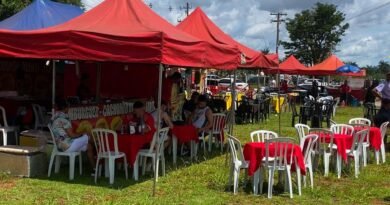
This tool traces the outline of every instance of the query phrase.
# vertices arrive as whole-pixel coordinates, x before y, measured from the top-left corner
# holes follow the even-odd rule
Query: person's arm
[[[68,137],[73,138],[78,138],[82,136],[83,136],[84,133],[77,133],[73,131],[72,127],[68,128],[64,128],[68,136]]]
[[[374,95],[375,96],[381,99],[382,99],[381,91],[383,90],[384,86],[384,84],[381,84],[379,85],[373,89],[372,90],[372,91]]]
[[[213,117],[211,109],[208,109],[206,113],[207,122],[205,126],[202,129],[201,127],[201,131],[207,131],[211,129],[213,125],[212,126],[213,121]]]
[[[174,126],[170,118],[166,112],[164,112],[162,117],[164,121],[171,130]]]

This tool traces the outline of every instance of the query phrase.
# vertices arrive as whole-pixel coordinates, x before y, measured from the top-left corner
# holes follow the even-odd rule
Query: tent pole
[[[280,101],[281,103],[280,96],[280,70],[278,67],[278,79],[277,77],[278,81],[277,83],[278,89],[278,95],[277,104],[279,112],[278,115],[278,134],[280,137],[281,133],[281,112],[282,114],[280,103],[281,105]],[[288,99],[283,99],[286,100]]]
[[[157,129],[155,135],[157,142],[158,142],[160,136],[159,136],[161,120],[161,110],[162,92],[162,84],[163,72],[164,68],[162,64],[160,64],[159,67],[159,73],[158,96],[157,113],[158,111],[157,120],[157,125],[158,125],[156,129]],[[156,188],[158,173],[158,157],[159,157],[158,153],[160,152],[159,147],[161,146],[157,146],[155,156],[155,161],[152,163],[155,163],[155,168],[156,166],[155,173],[153,183],[153,191],[152,196],[154,197],[156,193]]]
[[[55,87],[56,83],[56,67],[55,60],[52,60],[53,67],[52,72],[52,119],[54,119],[55,113],[55,99],[56,91],[55,93],[56,85]]]
[[[258,87],[257,93],[255,94],[255,98],[257,101],[258,106],[256,107],[258,108],[257,113],[258,113],[257,116],[257,121],[259,122],[260,117],[259,113],[260,115],[259,111],[260,113],[260,90],[261,92],[260,80],[261,72],[259,68],[258,70],[258,75],[257,79]]]
[[[235,113],[236,107],[235,107],[237,103],[236,102],[236,89],[235,91],[236,85],[236,70],[233,71],[233,76],[232,93],[232,103],[231,108],[232,116],[231,114],[232,118],[232,122],[234,125],[235,121]],[[231,134],[232,136],[233,132],[233,125],[231,131],[230,135]]]

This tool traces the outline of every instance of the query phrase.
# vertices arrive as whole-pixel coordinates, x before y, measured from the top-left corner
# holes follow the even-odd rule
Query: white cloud
[[[275,45],[276,25],[271,20],[270,12],[282,11],[288,14],[287,18],[293,18],[296,13],[306,9],[310,9],[318,1],[308,0],[273,0],[269,1],[249,0],[188,0],[192,7],[201,6],[210,18],[227,33],[240,42],[258,50],[268,48],[274,51]],[[386,3],[382,0],[319,0],[319,2],[336,4],[339,10],[346,14],[346,18],[350,26],[340,45],[338,46],[336,54],[344,61],[353,61],[362,66],[370,64],[376,65],[380,60],[385,60],[390,61],[390,19],[390,5],[377,7]],[[145,0],[145,2],[153,4],[153,10],[154,10],[173,24],[177,24],[177,20],[185,18],[184,11],[179,9],[188,1],[176,0]],[[288,40],[288,33],[282,24],[280,36],[282,40]],[[103,0],[81,0],[87,4],[87,8],[91,7]],[[377,8],[375,11],[369,12],[372,8]],[[169,8],[170,5],[173,9],[170,13]],[[283,52],[282,46],[279,52]]]

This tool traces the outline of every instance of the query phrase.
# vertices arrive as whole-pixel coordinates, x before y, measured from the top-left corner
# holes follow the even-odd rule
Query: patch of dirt
[[[15,187],[16,185],[16,180],[2,180],[0,184],[0,190],[5,189],[11,189]]]

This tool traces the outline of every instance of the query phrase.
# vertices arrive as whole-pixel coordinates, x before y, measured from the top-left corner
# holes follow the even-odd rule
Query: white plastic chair
[[[245,159],[243,154],[243,150],[240,141],[236,138],[230,135],[228,135],[228,141],[230,149],[231,156],[232,161],[231,166],[229,178],[229,184],[230,186],[233,180],[233,191],[235,195],[237,193],[239,178],[240,173],[241,169],[247,169],[249,165],[249,164]],[[245,171],[246,175],[247,177],[247,171],[246,173]]]
[[[349,120],[349,124],[365,124],[369,126],[371,126],[371,120],[370,120],[366,118],[353,118]]]
[[[213,119],[212,128],[208,134],[209,134],[208,145],[208,151],[211,152],[212,143],[215,135],[216,136],[220,139],[219,140],[221,148],[221,152],[223,152],[223,145],[224,147],[223,137],[226,121],[226,115],[222,113],[215,113],[217,114],[213,114]],[[218,143],[217,139],[215,139],[215,143],[217,144]]]
[[[367,138],[364,140],[362,150],[363,148],[363,165],[366,166],[367,166],[367,161],[369,157],[368,153],[370,145],[369,137],[369,133],[368,132]],[[371,120],[364,118],[353,118],[349,120],[349,124],[358,124],[367,125],[369,128],[371,125]]]
[[[276,171],[286,171],[286,178],[285,182],[285,186],[288,186],[290,198],[293,198],[292,182],[291,177],[291,167],[293,162],[295,162],[295,165],[298,166],[295,159],[294,154],[294,149],[290,148],[290,152],[288,147],[295,146],[295,141],[290,138],[275,138],[266,140],[266,149],[265,160],[261,169],[264,173],[264,169],[267,169],[269,178],[268,181],[268,198],[272,198],[273,183],[274,173]],[[296,167],[298,187],[299,195],[301,195],[301,178],[300,171],[299,167]],[[272,143],[274,147],[274,155],[270,155],[269,147]],[[260,193],[262,193],[263,178],[261,173],[260,178]]]
[[[310,171],[308,172],[310,176],[310,183],[312,190],[313,188],[313,168],[312,155],[314,147],[318,139],[318,135],[314,134],[308,134],[301,139],[300,144],[301,149],[304,155],[304,159],[306,170]],[[306,176],[303,176],[304,185],[306,188]]]
[[[382,162],[385,163],[386,161],[385,145],[385,141],[384,141],[387,131],[387,127],[388,129],[389,122],[385,122],[381,124],[380,129],[382,142],[381,144],[381,148],[380,150],[382,158]],[[378,165],[380,160],[379,157],[379,151],[375,151],[376,159]]]
[[[324,168],[324,176],[328,176],[329,172],[330,156],[331,158],[333,149],[338,148],[336,147],[338,146],[334,145],[334,133],[331,131],[326,129],[318,128],[312,128],[309,130],[309,134],[315,134],[319,136],[319,137],[316,144],[314,152],[314,155],[318,155],[318,157],[319,157],[323,156]],[[316,162],[315,166],[316,168],[318,164],[318,160],[317,159]],[[327,139],[324,137],[320,137],[323,136],[328,136]]]
[[[7,133],[10,132],[14,132],[15,141],[18,146],[19,142],[18,133],[18,128],[14,126],[9,126],[8,123],[7,119],[6,114],[5,108],[2,106],[0,106],[0,110],[2,119],[3,119],[3,123],[0,123],[0,128],[3,128],[5,131],[3,137],[6,138],[8,137]]]
[[[34,115],[34,129],[36,129],[36,130],[40,128],[41,129],[46,127],[48,122],[48,118],[44,116],[46,115],[45,110],[43,107],[37,104],[32,104],[33,111]]]
[[[169,128],[162,128],[164,129],[160,129],[159,133],[155,133],[149,149],[141,149],[138,153],[136,160],[134,164],[134,170],[137,174],[133,175],[135,176],[135,180],[138,180],[138,176],[139,162],[142,162],[142,175],[144,175],[146,170],[146,162],[147,158],[151,158],[152,159],[152,163],[153,171],[158,171],[160,159],[161,161],[162,175],[165,176],[165,165],[164,146],[164,142],[168,139],[167,135],[168,137]],[[157,147],[158,145],[159,152],[157,155],[157,160],[156,157],[156,153]],[[157,168],[156,165],[156,159],[157,161]]]
[[[369,130],[365,129],[358,132],[354,133],[353,137],[353,141],[351,149],[347,149],[346,152],[348,157],[353,157],[355,164],[354,162],[355,172],[355,177],[358,178],[359,172],[359,163],[360,151],[362,148],[362,144],[365,138],[367,137]],[[338,154],[337,157],[337,164],[338,178],[342,177],[341,176],[342,164],[342,160],[340,156]]]
[[[335,134],[352,135],[353,135],[354,131],[354,127],[350,125],[344,124],[338,124],[334,125],[331,125],[330,130]]]
[[[259,131],[254,131],[250,133],[251,141],[254,142],[265,142],[267,140],[271,139],[278,138],[278,134],[274,132],[265,130],[257,130]]]
[[[97,183],[97,179],[98,173],[102,173],[100,172],[101,167],[99,163],[101,159],[105,159],[105,172],[109,174],[109,183],[112,184],[114,183],[115,169],[115,160],[118,159],[123,158],[124,163],[125,175],[126,179],[128,179],[127,161],[126,156],[124,153],[118,151],[117,133],[111,130],[98,128],[100,129],[93,129],[92,134],[95,146],[97,153],[97,157],[95,173],[95,183]],[[113,138],[113,142],[114,146],[112,150],[111,148],[109,138]]]
[[[295,124],[295,126],[294,126],[297,132],[300,142],[301,143],[303,138],[309,133],[310,127],[307,125],[306,124],[302,124],[298,123],[299,124]]]
[[[58,148],[57,141],[53,133],[53,132],[52,128],[50,123],[48,127],[50,131],[53,143],[53,147],[50,160],[48,171],[48,177],[52,176],[51,175],[52,166],[55,158],[55,173],[58,173],[60,168],[61,161],[61,157],[69,157],[69,179],[72,180],[74,179],[75,161],[76,157],[79,157],[79,168],[80,176],[82,173],[82,155],[80,151],[78,152],[64,152],[59,150]]]

